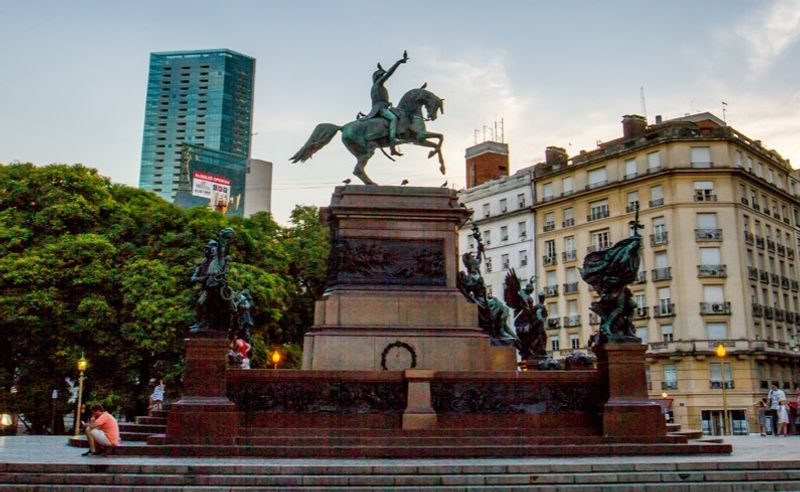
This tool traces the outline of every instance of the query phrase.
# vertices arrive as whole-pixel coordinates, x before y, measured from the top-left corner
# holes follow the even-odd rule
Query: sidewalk
[[[725,462],[800,461],[800,436],[779,437],[751,435],[729,437],[724,440],[734,446],[732,455],[650,456],[596,457],[574,458],[540,458],[432,459],[428,460],[412,459],[274,459],[252,458],[162,458],[125,456],[99,457],[84,457],[80,456],[86,449],[67,446],[67,436],[16,436],[0,437],[0,463],[64,463],[68,464],[109,463],[140,465],[168,465],[223,464],[282,465],[290,466],[303,465],[330,466],[404,464],[408,465],[425,464],[429,465],[444,464],[480,465],[525,464],[595,464],[638,463]]]

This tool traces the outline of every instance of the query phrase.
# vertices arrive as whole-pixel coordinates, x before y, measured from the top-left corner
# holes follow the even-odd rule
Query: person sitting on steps
[[[89,445],[90,450],[82,454],[82,456],[99,455],[104,454],[117,446],[121,445],[119,433],[119,428],[116,420],[112,415],[105,411],[101,404],[97,403],[91,406],[92,417],[85,425],[85,431]]]

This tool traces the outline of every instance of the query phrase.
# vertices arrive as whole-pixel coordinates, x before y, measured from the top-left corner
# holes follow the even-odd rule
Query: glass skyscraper
[[[244,189],[244,179],[250,154],[255,66],[255,59],[226,49],[151,53],[150,60],[139,187],[156,193],[170,201],[174,200],[179,190],[191,192],[192,167],[202,167],[204,172],[215,174],[215,168],[200,164],[199,155],[204,163],[217,160],[224,163],[224,176],[232,181],[232,202],[236,200],[236,191]],[[229,213],[240,207],[233,203]]]

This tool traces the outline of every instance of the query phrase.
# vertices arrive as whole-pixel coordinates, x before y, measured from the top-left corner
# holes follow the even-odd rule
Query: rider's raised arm
[[[399,66],[399,65],[407,62],[408,58],[404,57],[393,64],[388,70],[379,80],[380,84],[381,83],[385,82],[388,78],[392,76],[392,75]]]

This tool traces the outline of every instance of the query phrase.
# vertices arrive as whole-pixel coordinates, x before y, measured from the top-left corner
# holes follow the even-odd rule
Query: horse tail
[[[302,148],[295,153],[290,159],[291,163],[304,162],[309,159],[319,150],[330,142],[331,140],[342,127],[329,123],[322,123],[317,125],[309,138]]]

